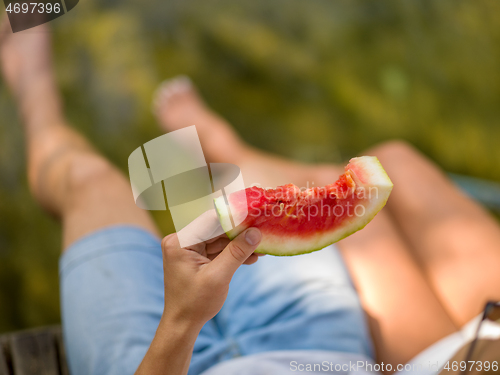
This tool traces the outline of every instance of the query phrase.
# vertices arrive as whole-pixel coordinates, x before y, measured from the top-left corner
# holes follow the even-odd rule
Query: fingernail
[[[248,244],[253,245],[255,245],[259,243],[261,239],[261,235],[260,230],[259,230],[255,228],[248,229],[245,235],[245,238]]]

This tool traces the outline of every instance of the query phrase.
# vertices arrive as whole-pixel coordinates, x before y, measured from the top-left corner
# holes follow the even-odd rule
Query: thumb
[[[210,264],[210,266],[217,269],[219,274],[230,279],[238,268],[238,267],[242,265],[258,246],[261,241],[261,233],[259,229],[255,228],[250,228],[239,234],[234,240],[232,240],[226,247]]]

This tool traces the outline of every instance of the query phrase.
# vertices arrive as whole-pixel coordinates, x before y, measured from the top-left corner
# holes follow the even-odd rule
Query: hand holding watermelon
[[[234,273],[242,264],[252,264],[256,262],[259,256],[253,252],[261,241],[261,234],[259,230],[254,228],[248,228],[231,241],[227,238],[225,234],[186,248],[181,248],[177,234],[173,234],[164,238],[162,243],[165,289],[165,301],[169,302],[165,305],[164,318],[170,321],[183,321],[200,327],[215,316],[221,308],[227,295],[229,284]],[[194,233],[194,228],[209,232],[214,231],[214,226],[219,225],[214,211],[209,211],[182,230],[193,232],[189,234],[198,238],[203,238],[203,233]]]

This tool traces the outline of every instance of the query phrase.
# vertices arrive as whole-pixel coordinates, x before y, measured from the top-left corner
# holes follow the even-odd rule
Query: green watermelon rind
[[[382,166],[376,157],[360,157],[351,159],[351,163],[357,163],[369,168],[368,171],[372,173],[367,177],[378,183],[372,185],[371,183],[363,184],[366,187],[378,187],[385,195],[373,203],[378,203],[368,210],[362,220],[355,220],[348,224],[343,228],[336,228],[332,233],[330,238],[324,233],[318,233],[317,238],[319,243],[314,243],[314,237],[303,240],[306,243],[310,243],[310,247],[305,246],[301,249],[287,250],[286,245],[291,240],[285,241],[284,246],[279,246],[279,249],[269,244],[272,234],[267,234],[255,252],[258,253],[276,256],[292,256],[311,253],[322,249],[343,239],[364,228],[386,204],[393,187],[392,183]],[[233,228],[227,225],[230,221],[228,214],[228,208],[223,196],[214,200],[216,210],[223,229],[231,240],[246,228]]]

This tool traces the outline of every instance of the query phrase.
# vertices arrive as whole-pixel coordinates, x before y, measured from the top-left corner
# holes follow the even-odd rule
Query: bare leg
[[[369,153],[378,156],[393,181],[395,186],[387,207],[409,242],[414,255],[418,260],[430,283],[456,324],[461,327],[480,312],[487,300],[500,300],[500,226],[484,209],[461,193],[438,168],[412,147],[402,142],[393,142],[374,149]]]
[[[244,142],[226,121],[209,109],[200,97],[190,80],[185,77],[178,77],[166,82],[160,86],[155,96],[154,109],[162,128],[167,131],[173,131],[187,126],[196,125],[205,155],[209,162],[227,162],[237,164],[242,170],[246,185],[259,184],[265,187],[273,187],[290,183],[294,183],[300,187],[322,186],[334,182],[343,171],[341,167],[333,165],[316,166],[290,161],[254,148]]]
[[[382,211],[361,231],[339,242],[339,246],[360,296],[364,308],[368,315],[372,336],[376,349],[378,362],[391,363],[395,369],[398,364],[403,364],[427,347],[449,334],[455,332],[456,328],[435,294],[427,282],[423,273],[411,255],[408,245],[397,230],[387,211]]]
[[[28,174],[30,187],[36,199],[48,210],[63,221],[63,243],[65,248],[79,238],[98,229],[115,224],[126,224],[137,225],[157,235],[160,235],[148,213],[136,207],[134,203],[129,182],[122,174],[103,157],[97,153],[81,135],[66,125],[62,111],[60,98],[56,88],[52,67],[49,30],[45,25],[13,35],[5,26],[5,21],[1,30],[0,56],[3,74],[17,101],[25,127],[28,161]]]

